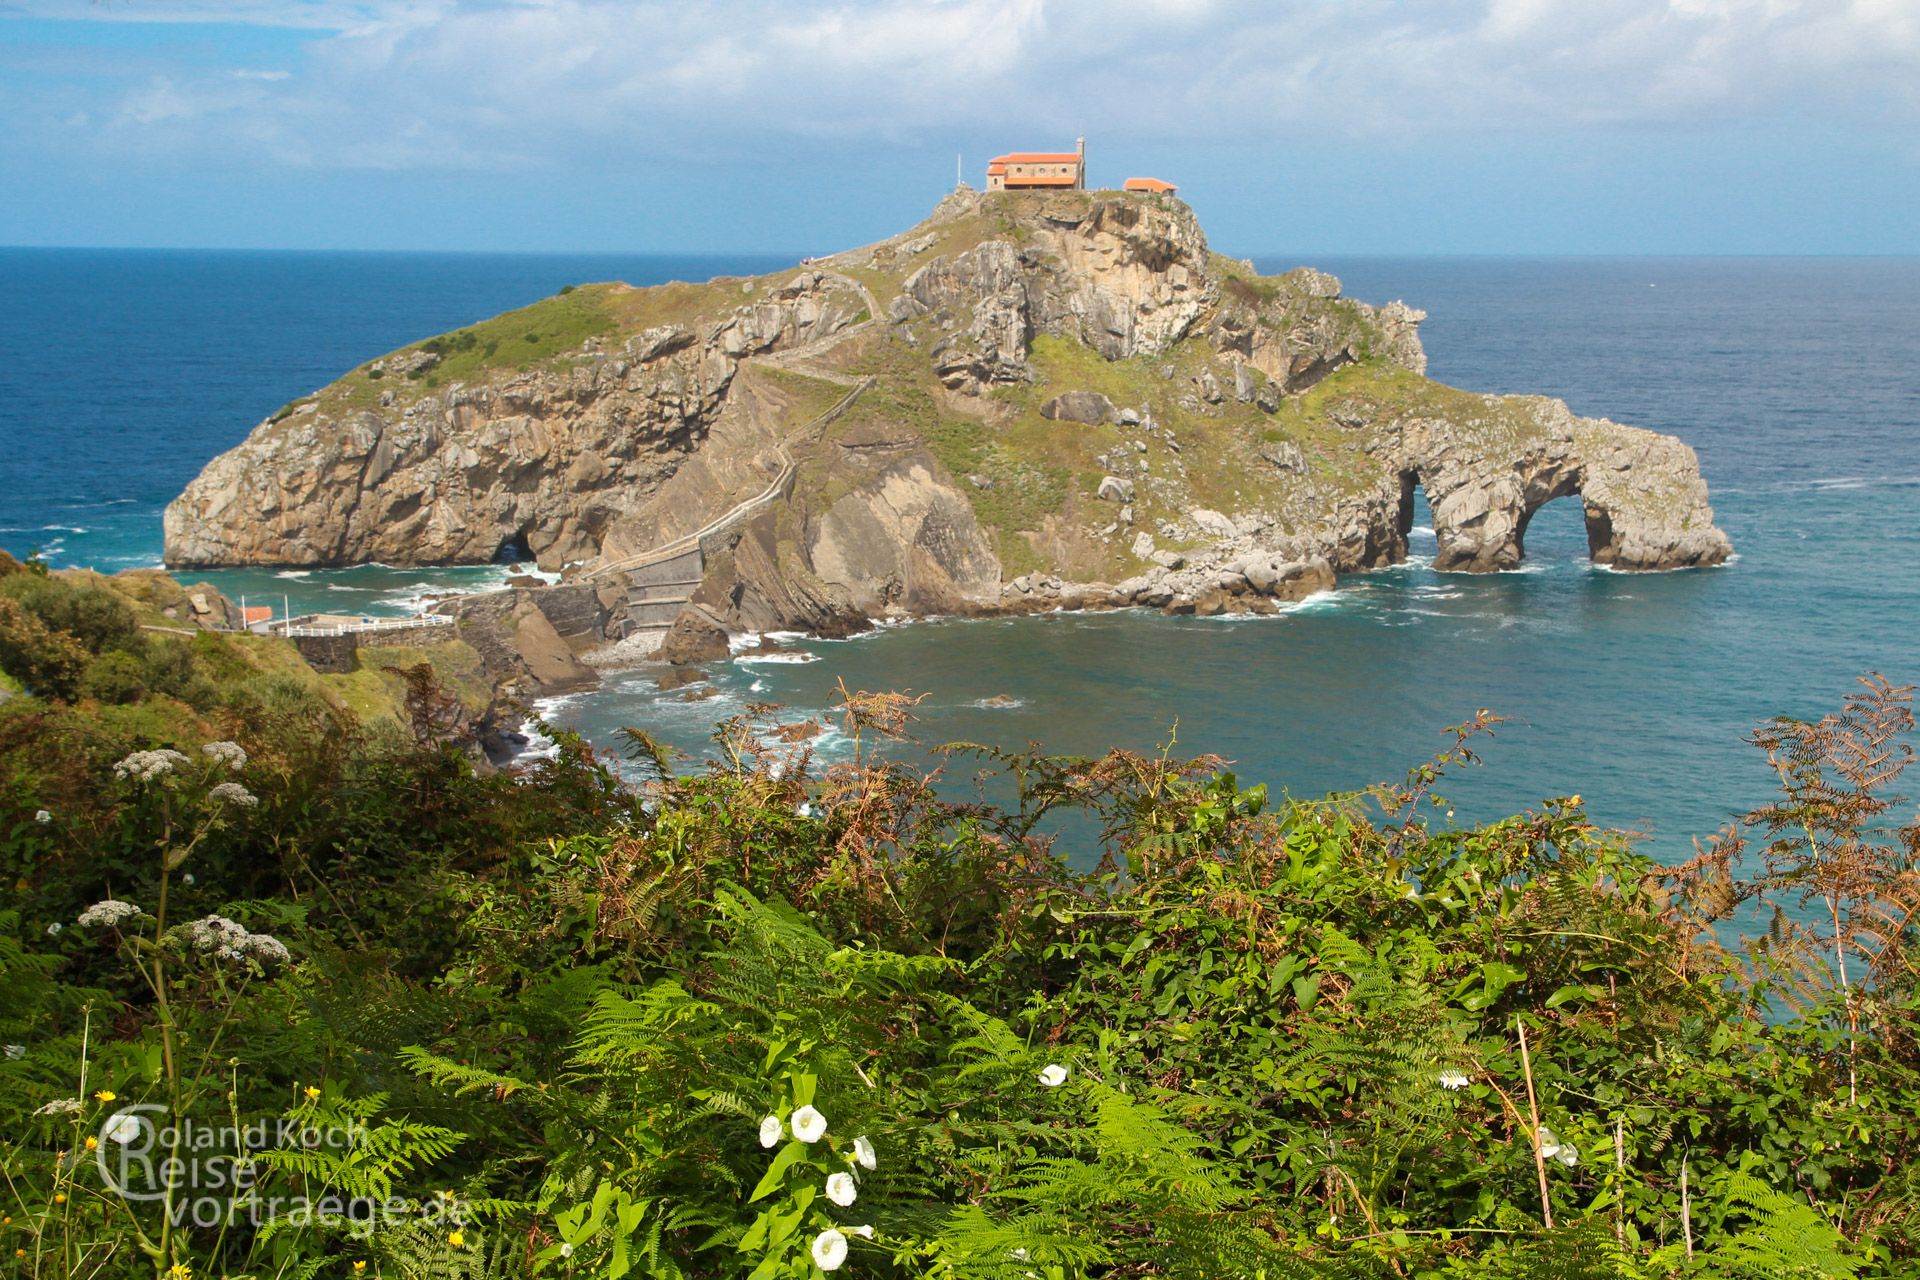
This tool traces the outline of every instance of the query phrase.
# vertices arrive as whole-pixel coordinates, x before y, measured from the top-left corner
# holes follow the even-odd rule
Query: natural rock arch
[[[1453,572],[1493,572],[1517,568],[1524,559],[1526,530],[1535,513],[1551,501],[1577,497],[1583,508],[1589,558],[1597,565],[1640,570],[1712,565],[1725,560],[1731,548],[1715,525],[1693,451],[1673,438],[1601,420],[1576,420],[1561,402],[1528,398],[1545,431],[1524,442],[1475,437],[1436,422],[1416,422],[1402,435],[1388,530],[1372,535],[1376,564],[1405,559],[1417,489],[1425,491],[1437,543],[1434,569]]]

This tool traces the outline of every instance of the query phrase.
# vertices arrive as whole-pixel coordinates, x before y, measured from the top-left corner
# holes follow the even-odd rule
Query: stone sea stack
[[[1529,518],[1551,499],[1580,500],[1593,561],[1628,571],[1717,565],[1729,556],[1692,449],[1668,435],[1572,414],[1559,400],[1462,392],[1427,379],[1415,308],[1347,300],[1335,278],[1307,268],[1269,277],[1211,251],[1192,209],[1168,193],[1076,191],[976,193],[962,187],[906,234],[768,276],[649,288],[592,284],[377,359],[275,414],[207,468],[165,512],[170,567],[477,564],[524,554],[571,580],[573,624],[604,639],[795,628],[844,633],[878,617],[1146,604],[1179,612],[1255,611],[1405,558],[1417,488],[1430,500],[1441,570],[1495,571],[1521,562]]]

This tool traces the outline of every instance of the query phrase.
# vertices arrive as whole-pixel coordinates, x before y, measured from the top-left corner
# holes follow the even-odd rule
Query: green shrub
[[[53,630],[15,598],[0,593],[0,668],[30,691],[43,697],[72,698],[88,659],[87,649],[77,640],[64,633]]]
[[[137,645],[141,634],[136,616],[125,600],[110,590],[66,577],[29,575],[9,577],[0,588],[50,630],[66,633],[92,653]]]
[[[105,703],[122,704],[138,702],[148,694],[145,666],[139,658],[124,651],[115,650],[99,655],[90,662],[81,678],[78,688],[79,694]]]

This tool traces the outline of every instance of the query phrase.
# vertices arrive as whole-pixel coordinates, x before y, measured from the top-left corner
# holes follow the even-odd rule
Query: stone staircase
[[[697,530],[633,556],[599,565],[582,576],[585,581],[614,581],[622,586],[625,595],[618,632],[608,638],[621,641],[645,633],[664,634],[687,604],[704,577],[704,542],[737,524],[789,492],[799,466],[786,448],[788,440],[820,429],[843,414],[876,379],[869,377],[853,381],[848,394],[824,413],[782,439],[776,446],[782,466],[773,481],[763,490],[735,506]]]

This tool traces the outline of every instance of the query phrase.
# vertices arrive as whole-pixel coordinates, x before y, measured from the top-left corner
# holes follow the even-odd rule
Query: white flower
[[[233,782],[223,782],[213,787],[209,794],[211,799],[232,804],[246,808],[257,807],[259,800],[241,784]]]
[[[1470,1082],[1469,1076],[1456,1071],[1447,1071],[1440,1074],[1437,1081],[1441,1087],[1448,1090],[1456,1090],[1466,1087]]]
[[[62,932],[64,925],[60,922],[56,921],[48,925],[46,932],[49,937],[57,936]]]
[[[82,1102],[74,1099],[56,1099],[45,1104],[33,1113],[35,1117],[71,1114],[78,1114],[83,1108]]]
[[[874,1228],[870,1225],[864,1225],[851,1226],[846,1229],[848,1233],[859,1236],[863,1238],[870,1239],[874,1237]]]
[[[218,764],[225,764],[236,773],[245,767],[248,759],[247,752],[236,743],[224,740],[206,743],[202,748],[202,753]]]
[[[133,752],[114,766],[115,776],[120,779],[142,782],[152,781],[173,771],[176,767],[188,763],[188,757],[170,748]]]
[[[841,1207],[850,1206],[857,1198],[857,1187],[851,1174],[844,1172],[835,1172],[826,1179],[825,1192],[829,1200]]]
[[[54,817],[49,810],[41,809],[35,812],[34,819],[35,823],[45,826],[51,823]]]
[[[195,876],[189,872],[182,875],[182,885],[189,887],[193,886],[196,882]]]
[[[801,1142],[810,1144],[819,1140],[826,1132],[828,1125],[826,1117],[811,1105],[806,1105],[796,1109],[790,1120],[793,1136]]]
[[[783,1131],[782,1123],[777,1115],[768,1115],[761,1120],[759,1127],[759,1140],[762,1148],[771,1148],[780,1142]]]
[[[1578,1163],[1578,1151],[1570,1144],[1562,1143],[1550,1129],[1543,1125],[1539,1131],[1540,1153],[1543,1159],[1555,1160],[1567,1167],[1572,1167]]]
[[[795,815],[803,819],[812,817],[812,809],[810,803],[803,802],[795,808]]]
[[[848,1251],[848,1243],[844,1234],[838,1230],[830,1228],[817,1235],[811,1246],[811,1255],[816,1265],[823,1271],[832,1271],[838,1269],[845,1262]]]
[[[88,928],[116,928],[123,922],[143,913],[136,905],[120,900],[108,899],[96,903],[81,912],[77,919],[78,925]]]
[[[9,1044],[4,1046],[4,1058],[9,1061],[21,1060],[26,1054],[25,1046],[16,1044]]]
[[[575,1249],[572,1244],[563,1242],[559,1248],[559,1255],[564,1258],[571,1257]]]
[[[865,1169],[872,1170],[877,1167],[877,1161],[875,1149],[869,1139],[865,1135],[855,1138],[854,1145],[854,1161]]]
[[[254,960],[264,968],[288,964],[291,958],[285,945],[270,935],[252,933],[236,922],[220,915],[210,915],[169,932],[168,938],[185,941],[194,951],[228,961]]]
[[[1023,1247],[1017,1247],[1010,1251],[1010,1256],[1019,1261],[1029,1261],[1029,1253],[1027,1249]]]
[[[1050,1088],[1057,1087],[1067,1080],[1069,1073],[1066,1067],[1056,1064],[1049,1064],[1039,1072],[1038,1077],[1040,1084]]]
[[[129,1144],[139,1137],[142,1131],[141,1122],[132,1115],[122,1112],[112,1117],[102,1129],[102,1134],[110,1140],[124,1145]]]

